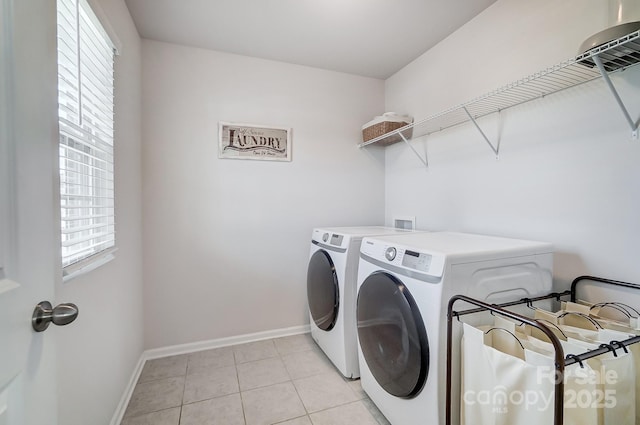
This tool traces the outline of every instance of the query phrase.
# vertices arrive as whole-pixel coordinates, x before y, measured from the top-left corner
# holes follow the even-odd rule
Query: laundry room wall
[[[104,24],[120,45],[120,53],[115,60],[115,194],[116,246],[115,259],[109,263],[65,283],[59,282],[56,289],[57,302],[73,302],[79,306],[79,319],[67,326],[46,331],[56,333],[58,352],[58,374],[59,424],[70,425],[109,424],[143,352],[142,245],[141,217],[142,209],[141,134],[141,45],[139,36],[123,0],[89,0],[97,15],[105,19]]]
[[[564,286],[578,275],[589,274],[640,283],[640,270],[637,266],[637,254],[640,250],[640,166],[640,141],[631,139],[631,131],[602,79],[545,97],[479,120],[480,125],[494,143],[500,143],[500,153],[497,159],[473,125],[469,123],[412,141],[421,154],[428,153],[429,167],[425,168],[408,148],[399,143],[386,149],[385,216],[388,224],[398,215],[415,215],[418,228],[436,230],[444,229],[549,241],[555,244],[555,278],[558,286]],[[386,109],[423,118],[447,109],[575,56],[582,41],[608,25],[606,2],[598,0],[543,1],[499,0],[481,14],[386,81]],[[640,119],[640,67],[611,76],[634,120]]]
[[[145,320],[145,345],[148,349],[299,326],[308,324],[306,301],[306,271],[312,227],[318,226],[367,225],[384,223],[384,150],[358,150],[361,126],[384,109],[384,82],[379,80],[159,42],[143,40],[143,133]],[[291,162],[218,159],[218,121],[292,127],[293,153]]]

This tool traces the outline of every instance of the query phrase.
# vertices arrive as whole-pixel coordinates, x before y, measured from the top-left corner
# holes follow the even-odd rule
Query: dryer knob
[[[328,241],[329,235],[328,233],[324,233],[322,237],[322,239],[325,243],[326,242]]]
[[[396,248],[392,247],[390,247],[386,249],[385,254],[386,259],[390,261],[393,261],[396,256],[397,250],[396,252]]]

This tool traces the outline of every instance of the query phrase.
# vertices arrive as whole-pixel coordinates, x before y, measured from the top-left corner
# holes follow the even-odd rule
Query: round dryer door
[[[327,331],[331,330],[334,326],[338,315],[339,299],[339,291],[338,280],[334,264],[329,254],[324,250],[317,250],[311,257],[308,268],[307,281],[307,288],[308,302],[312,319],[318,328]]]
[[[376,272],[367,277],[359,289],[357,309],[357,320],[359,343],[368,368],[380,386],[389,393],[397,397],[412,398],[420,392],[427,379],[429,364],[429,345],[424,323],[414,299],[403,283],[388,273]]]

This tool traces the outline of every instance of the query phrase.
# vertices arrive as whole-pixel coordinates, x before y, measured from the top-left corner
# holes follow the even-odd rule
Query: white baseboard
[[[127,386],[124,392],[118,405],[114,415],[111,420],[110,425],[120,425],[125,413],[127,407],[143,368],[146,361],[145,357],[143,352],[139,359],[137,364],[134,370]]]
[[[310,325],[307,325],[293,327],[273,330],[241,335],[191,343],[158,348],[145,351],[146,360],[159,358],[189,353],[251,342],[268,339],[306,333],[310,332]]]
[[[142,353],[113,417],[109,425],[119,425],[122,420],[136,384],[139,378],[145,363],[148,360],[206,350],[257,341],[288,336],[307,333],[310,333],[310,325],[304,325],[292,327],[260,332],[191,343],[171,346],[147,350]]]

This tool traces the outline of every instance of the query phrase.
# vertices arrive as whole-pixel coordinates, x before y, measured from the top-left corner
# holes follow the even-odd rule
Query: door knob
[[[75,304],[69,303],[58,304],[54,309],[49,301],[41,301],[35,308],[32,317],[32,323],[33,329],[37,332],[41,332],[47,329],[50,323],[52,322],[56,325],[61,326],[66,325],[74,321],[78,315],[78,308]]]

